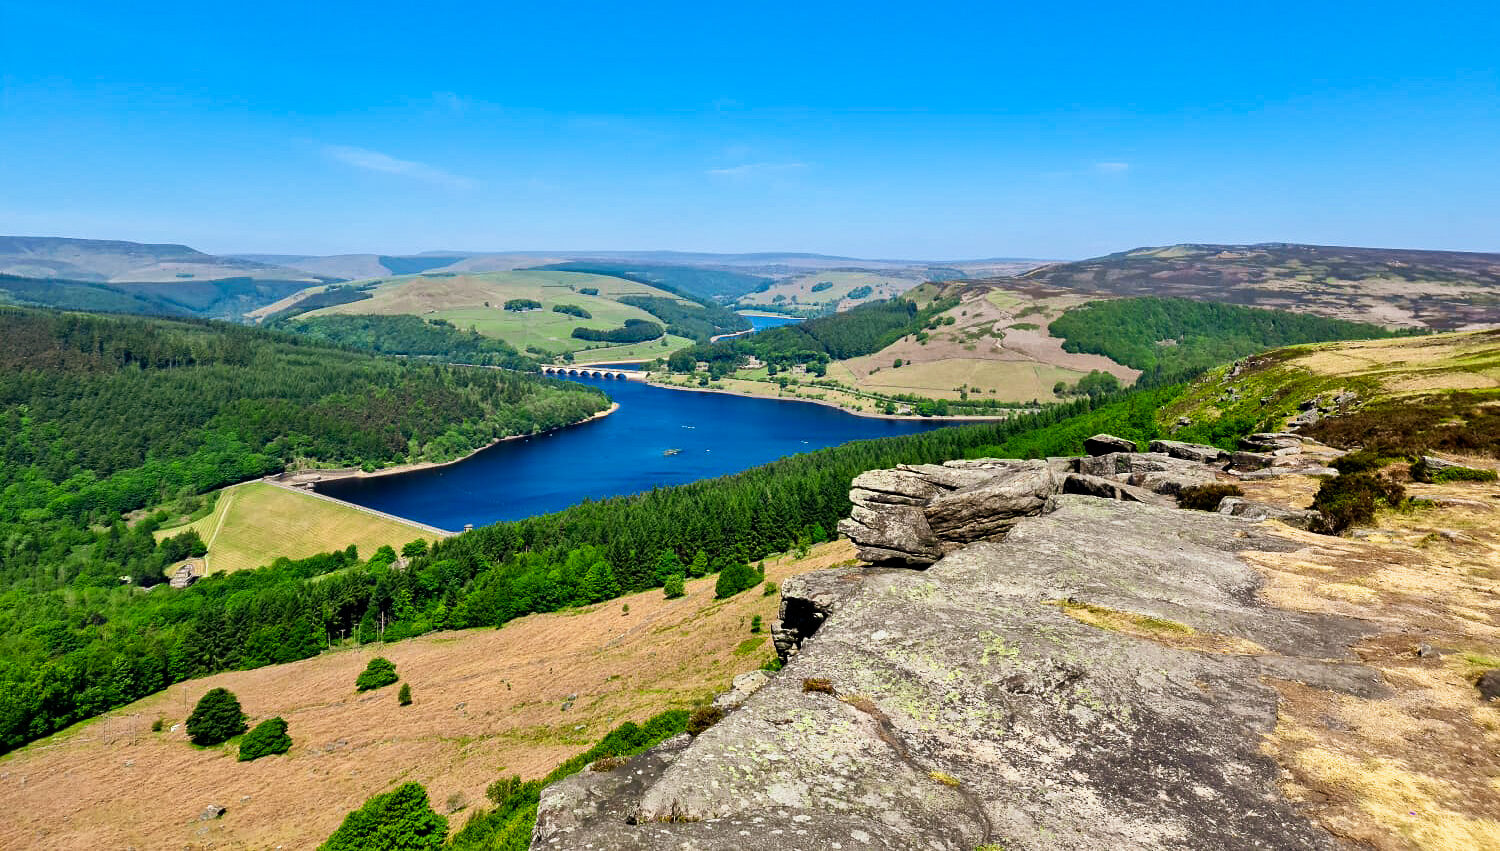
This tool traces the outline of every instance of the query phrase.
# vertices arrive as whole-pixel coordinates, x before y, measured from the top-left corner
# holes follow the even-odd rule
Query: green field
[[[207,544],[206,571],[231,571],[257,568],[282,556],[297,559],[355,544],[362,556],[367,557],[382,545],[400,546],[419,537],[432,541],[434,533],[320,497],[263,482],[251,482],[223,489],[211,513],[189,524],[157,531],[157,539],[177,535],[193,527]]]
[[[420,275],[391,278],[376,285],[370,299],[309,312],[308,316],[335,314],[409,314],[431,319],[443,319],[462,329],[472,328],[484,335],[502,339],[523,352],[530,346],[556,354],[600,345],[569,336],[574,328],[585,327],[603,330],[621,327],[627,319],[639,319],[663,324],[646,311],[613,300],[626,294],[679,298],[655,287],[608,276],[569,272],[525,270],[464,275]],[[618,346],[588,354],[588,358],[661,356],[691,343],[687,339],[668,335],[666,348],[659,340],[632,346]],[[520,297],[542,302],[542,309],[520,312],[504,310],[504,302]],[[592,314],[590,320],[552,311],[552,306],[560,304],[577,305]],[[585,295],[578,291],[587,288],[598,289],[598,295]]]

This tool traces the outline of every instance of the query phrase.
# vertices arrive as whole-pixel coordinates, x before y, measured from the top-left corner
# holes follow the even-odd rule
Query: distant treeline
[[[621,328],[604,330],[582,327],[574,328],[571,334],[573,338],[589,341],[617,344],[628,344],[652,340],[662,336],[664,332],[662,326],[646,320],[638,319],[628,319]]]
[[[798,364],[821,366],[831,361],[873,353],[909,334],[918,333],[935,322],[936,315],[953,306],[957,301],[939,300],[922,309],[914,302],[899,297],[860,305],[847,311],[792,324],[768,328],[754,334],[691,347],[674,353],[668,361],[669,368],[677,372],[692,372],[697,361],[707,362],[711,373],[717,377],[729,373],[749,355],[780,368]]]
[[[1387,337],[1395,335],[1381,326],[1312,315],[1176,298],[1141,297],[1091,302],[1067,311],[1048,325],[1052,335],[1063,338],[1065,351],[1098,354],[1148,373],[1177,373],[1204,369],[1271,348],[1314,342]]]
[[[356,302],[373,298],[370,293],[359,287],[340,285],[306,296],[285,308],[269,315],[264,320],[264,324],[271,325],[318,309]]]
[[[703,343],[720,334],[747,330],[751,324],[743,317],[713,302],[705,301],[686,303],[676,299],[658,296],[627,295],[619,297],[618,301],[644,310],[666,323],[667,332]]]
[[[692,297],[710,299],[721,298],[730,300],[775,283],[771,279],[740,272],[679,265],[639,263],[620,261],[574,261],[542,266],[534,268],[612,276],[647,284]]]
[[[182,280],[169,283],[99,283],[51,278],[41,279],[0,274],[0,303],[11,302],[19,305],[72,310],[174,317],[205,317],[233,319],[306,288],[309,282],[268,280],[239,277],[212,280]]]
[[[496,366],[522,371],[536,371],[536,360],[519,353],[506,342],[485,336],[472,329],[461,330],[444,319],[424,319],[414,315],[334,314],[289,321],[268,322],[266,326],[291,332],[333,345],[378,353],[438,359],[449,362]]]

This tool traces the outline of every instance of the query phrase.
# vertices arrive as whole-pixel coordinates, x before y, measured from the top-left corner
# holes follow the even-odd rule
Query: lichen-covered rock
[[[925,465],[904,465],[895,469],[864,472],[853,481],[850,497],[853,507],[850,517],[840,522],[838,529],[855,543],[859,557],[867,562],[925,568],[956,546],[973,541],[991,539],[1003,534],[1018,518],[1040,513],[1060,486],[1060,479],[1051,463],[1038,460],[972,459]]]
[[[1268,453],[1247,451],[1241,450],[1231,454],[1231,468],[1240,471],[1250,471],[1263,469],[1272,465],[1274,457]]]
[[[1228,459],[1229,453],[1215,446],[1168,440],[1152,440],[1148,447],[1151,453],[1162,453],[1174,458],[1206,464],[1211,464],[1223,461]]]
[[[1310,510],[1289,509],[1277,505],[1249,500],[1241,497],[1225,497],[1218,506],[1218,513],[1253,521],[1276,520],[1297,528],[1306,530],[1311,528],[1320,513]]]
[[[1084,451],[1090,456],[1095,456],[1121,452],[1132,453],[1138,451],[1138,446],[1134,441],[1106,434],[1097,434],[1084,440]]]
[[[966,543],[994,539],[1009,530],[1020,518],[1042,514],[1061,483],[1044,461],[1029,461],[995,470],[993,475],[981,483],[935,496],[926,505],[924,512],[927,523],[934,535],[945,542]]]
[[[1276,722],[1277,695],[1263,675],[1361,695],[1382,693],[1379,676],[1349,660],[1348,646],[1366,629],[1352,620],[1266,608],[1255,600],[1259,575],[1236,554],[1245,549],[1291,551],[1298,546],[1238,518],[1065,494],[1052,514],[1021,519],[1001,542],[979,542],[949,555],[926,571],[829,572],[809,584],[836,598],[815,638],[745,704],[682,749],[659,748],[613,771],[581,773],[544,790],[532,848],[664,851],[823,851],[827,849],[973,849],[991,844],[1013,851],[1122,848],[1331,849],[1341,846],[1281,795],[1277,766],[1259,747]],[[1266,648],[1252,653],[1181,650],[1167,637],[1102,629],[1069,616],[1070,606],[1107,607]]]
[[[1242,450],[1254,452],[1271,452],[1278,449],[1291,448],[1300,448],[1302,444],[1302,438],[1296,434],[1285,432],[1252,433],[1240,439],[1239,444]]]

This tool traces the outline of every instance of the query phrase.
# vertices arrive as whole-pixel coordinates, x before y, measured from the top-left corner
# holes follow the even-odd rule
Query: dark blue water
[[[386,477],[332,481],[318,488],[332,496],[449,530],[559,510],[588,498],[622,495],[733,473],[788,455],[855,440],[925,431],[941,426],[930,422],[859,417],[822,405],[657,388],[640,382],[603,379],[577,379],[582,383],[603,387],[621,408],[608,417],[540,436],[503,442],[455,465]]]

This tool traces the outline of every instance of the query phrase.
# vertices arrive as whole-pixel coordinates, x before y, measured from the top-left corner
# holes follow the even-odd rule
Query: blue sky
[[[535,249],[807,250],[878,258],[1084,257],[1151,243],[1285,241],[1500,251],[1500,10],[1492,3],[990,3],[531,4],[373,3],[140,4],[0,1],[0,232],[187,243],[207,251],[314,253]]]

